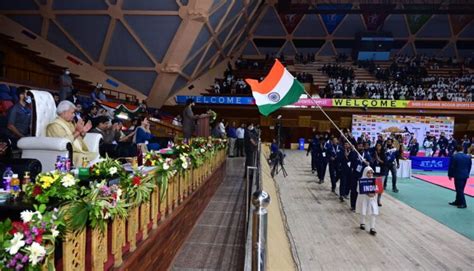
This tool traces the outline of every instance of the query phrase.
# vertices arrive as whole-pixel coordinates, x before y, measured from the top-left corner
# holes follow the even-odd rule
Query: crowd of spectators
[[[296,77],[299,82],[306,83],[312,83],[314,82],[313,75],[309,73],[303,72],[301,73],[297,73]]]
[[[354,71],[352,67],[348,67],[342,66],[338,64],[325,64],[321,69],[322,72],[326,74],[330,78],[335,78],[339,79],[339,78],[343,80],[354,79]]]
[[[327,85],[320,93],[321,98],[363,98],[378,99],[401,100],[419,100],[469,102],[473,101],[474,91],[474,75],[464,75],[466,76],[450,78],[436,77],[425,78],[423,82],[419,85],[409,84],[404,84],[394,81],[367,82],[356,80],[330,79]]]
[[[312,63],[316,61],[316,57],[315,53],[307,53],[306,55],[302,53],[297,53],[294,58],[295,59],[295,63],[299,64],[303,64],[305,65],[309,63]]]
[[[248,94],[251,92],[250,88],[244,80],[243,78],[237,78],[234,75],[234,71],[230,63],[229,63],[227,68],[224,73],[224,79],[218,79],[216,78],[214,83],[212,87],[214,94]],[[242,69],[242,63],[246,60],[240,59],[239,65]]]

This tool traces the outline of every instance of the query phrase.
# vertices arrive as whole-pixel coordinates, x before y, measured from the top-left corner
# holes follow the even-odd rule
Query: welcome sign
[[[334,99],[316,98],[312,99],[308,98],[300,98],[298,102],[288,107],[312,107],[316,104],[322,107],[355,108],[393,108],[402,109],[406,108],[413,109],[442,109],[465,110],[474,110],[474,102],[426,101],[393,100],[371,99]],[[188,98],[192,98],[198,104],[234,105],[255,105],[255,101],[253,97],[247,96],[184,96],[178,95],[175,99],[177,104],[184,104]]]

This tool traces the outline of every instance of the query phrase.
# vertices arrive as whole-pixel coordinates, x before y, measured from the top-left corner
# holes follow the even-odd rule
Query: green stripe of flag
[[[268,104],[262,105],[258,107],[259,111],[262,115],[267,116],[273,112],[284,106],[296,103],[304,92],[304,87],[299,81],[295,79],[290,89],[286,95],[277,103],[273,104]]]

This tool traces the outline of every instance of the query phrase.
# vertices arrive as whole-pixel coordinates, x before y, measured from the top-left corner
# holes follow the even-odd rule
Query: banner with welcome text
[[[343,108],[347,107],[352,108],[386,108],[409,109],[421,109],[454,110],[474,110],[474,102],[460,102],[438,101],[424,101],[402,100],[389,100],[367,99],[336,99],[300,98],[298,102],[288,107],[311,107],[315,106],[315,103],[322,107],[332,107]],[[197,104],[230,105],[242,106],[247,105],[255,105],[255,101],[252,97],[234,96],[176,96],[176,100],[177,104],[184,104],[188,98],[194,99]]]

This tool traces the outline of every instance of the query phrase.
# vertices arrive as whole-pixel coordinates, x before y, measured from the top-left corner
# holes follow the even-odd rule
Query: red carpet
[[[451,182],[447,176],[436,176],[418,175],[414,175],[412,176],[416,178],[436,185],[450,189],[454,191],[455,190],[454,185],[454,180],[452,181]],[[468,179],[468,180],[464,191],[465,195],[470,195],[468,196],[474,197],[474,178],[472,177]]]

